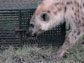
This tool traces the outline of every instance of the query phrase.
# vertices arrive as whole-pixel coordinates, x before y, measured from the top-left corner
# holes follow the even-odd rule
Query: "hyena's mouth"
[[[37,37],[28,37],[28,40],[37,40]]]
[[[26,38],[29,40],[37,40],[37,38],[36,34],[32,35],[30,33],[26,33]]]

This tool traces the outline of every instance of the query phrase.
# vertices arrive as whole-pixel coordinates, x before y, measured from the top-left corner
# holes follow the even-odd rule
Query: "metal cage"
[[[46,32],[45,32],[39,36],[38,35],[37,40],[33,40],[29,39],[26,38],[26,33],[25,33],[29,26],[29,24],[31,17],[33,14],[37,6],[36,4],[36,6],[32,8],[32,6],[26,8],[26,7],[24,8],[20,6],[18,7],[20,8],[17,7],[18,5],[17,6],[13,5],[13,7],[12,7],[8,5],[10,7],[5,6],[1,8],[0,6],[0,45],[6,45],[6,46],[11,44],[12,45],[17,45],[28,44],[32,44],[47,45],[61,45],[64,41],[66,32],[65,23],[59,25],[51,30],[50,30]],[[26,5],[29,5],[27,2]],[[16,0],[18,1],[20,0]],[[20,5],[22,5],[21,3]]]

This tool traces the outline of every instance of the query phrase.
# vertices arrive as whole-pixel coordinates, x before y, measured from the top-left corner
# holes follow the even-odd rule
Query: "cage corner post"
[[[22,29],[22,14],[20,9],[19,12],[19,29]],[[20,30],[19,35],[20,46],[24,45],[23,44],[22,33]]]

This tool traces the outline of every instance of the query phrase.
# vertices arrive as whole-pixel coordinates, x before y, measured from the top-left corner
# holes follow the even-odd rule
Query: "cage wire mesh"
[[[45,32],[37,37],[38,38],[34,40],[26,38],[25,39],[26,34],[25,31],[20,32],[19,31],[17,35],[16,30],[16,28],[19,28],[23,30],[27,30],[28,29],[30,20],[32,16],[35,11],[35,10],[39,3],[43,1],[41,0],[0,0],[0,45],[5,45],[9,44],[7,45],[12,44],[12,45],[25,44],[32,44],[47,45],[61,45],[64,41],[66,32],[64,31],[66,31],[65,27],[65,23],[63,24],[61,24],[51,30],[50,30],[46,32]]]

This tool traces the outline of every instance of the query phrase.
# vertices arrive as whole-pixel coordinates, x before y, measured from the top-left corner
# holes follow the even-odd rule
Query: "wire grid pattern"
[[[19,11],[15,10],[17,11],[9,10],[10,11],[6,10],[8,11],[4,10],[2,11],[0,11],[0,44],[4,44],[11,43],[9,44],[14,43],[16,43],[14,44],[19,43],[19,39],[20,38],[16,37],[15,28],[18,24],[19,23],[18,19],[19,20],[18,16],[19,18]]]

